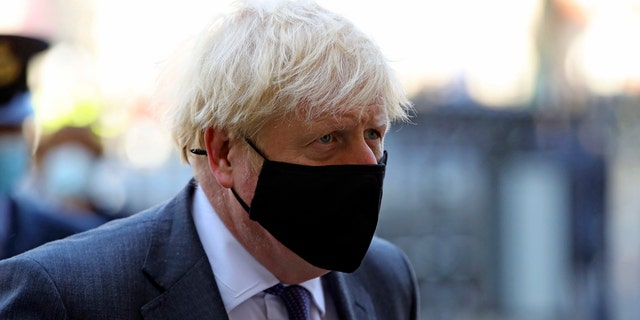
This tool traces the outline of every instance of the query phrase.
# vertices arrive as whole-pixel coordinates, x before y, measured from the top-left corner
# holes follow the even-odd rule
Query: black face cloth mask
[[[255,151],[265,159],[260,173],[250,208],[232,188],[233,194],[248,213],[251,219],[259,223],[278,240],[289,249],[314,266],[328,270],[352,272],[358,268],[368,249],[376,228],[380,209],[387,154],[386,151],[377,165],[343,165],[307,166],[268,160],[251,142],[247,141]]]

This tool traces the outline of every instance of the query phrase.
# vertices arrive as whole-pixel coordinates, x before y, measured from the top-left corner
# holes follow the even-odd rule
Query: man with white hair
[[[383,140],[391,122],[406,120],[410,105],[376,45],[345,19],[308,1],[246,3],[213,24],[199,41],[182,80],[175,86],[177,98],[171,116],[174,136],[184,160],[193,166],[194,178],[182,192],[164,204],[85,233],[43,247],[0,263],[0,318],[14,319],[307,319],[415,319],[417,315],[417,287],[412,268],[405,255],[390,243],[374,237],[380,206],[386,161]]]

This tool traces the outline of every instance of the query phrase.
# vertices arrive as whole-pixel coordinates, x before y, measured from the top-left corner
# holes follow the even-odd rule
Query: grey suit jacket
[[[194,188],[193,182],[173,199],[163,204],[127,218],[111,222],[96,229],[45,245],[12,258],[0,262],[0,319],[228,319],[209,263],[198,237],[191,213],[191,205]],[[325,288],[331,293],[341,319],[415,319],[417,315],[417,288],[414,274],[404,254],[390,243],[375,238],[360,268],[352,274],[332,272],[323,277]]]

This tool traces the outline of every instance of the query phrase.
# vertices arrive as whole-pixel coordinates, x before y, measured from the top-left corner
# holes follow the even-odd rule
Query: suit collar
[[[331,272],[323,277],[323,282],[325,290],[329,290],[337,311],[339,318],[345,320],[367,319],[376,320],[372,301],[370,295],[356,278],[354,274],[347,274],[339,272]]]
[[[196,183],[192,180],[177,196],[158,210],[158,221],[142,270],[161,292],[160,295],[141,308],[144,319],[227,319],[227,315],[208,260],[200,241],[193,221],[191,205]],[[370,295],[357,279],[356,275],[337,272],[331,272],[322,278],[325,290],[329,290],[340,319],[350,320],[361,319],[374,319],[374,310]]]
[[[226,313],[220,297],[212,271],[195,229],[191,209],[191,204],[195,186],[193,179],[176,197],[157,210],[158,214],[158,221],[142,270],[161,292],[159,296],[144,306],[141,311],[145,319],[192,319],[205,318],[226,319]]]

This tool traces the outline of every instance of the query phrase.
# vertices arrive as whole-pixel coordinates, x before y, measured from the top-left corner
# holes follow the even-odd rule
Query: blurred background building
[[[396,69],[417,108],[413,123],[394,127],[388,136],[389,164],[379,234],[400,245],[415,264],[421,291],[421,315],[425,319],[636,319],[640,311],[640,189],[640,41],[640,0],[425,0],[367,1],[317,0],[321,5],[347,16],[377,41]],[[157,79],[164,67],[214,15],[227,9],[228,1],[74,0],[3,1],[0,6],[0,33],[10,25],[25,24],[52,43],[49,50],[37,58],[29,76],[42,139],[30,182],[49,197],[77,196],[81,189],[86,201],[70,201],[116,216],[128,215],[173,196],[191,176],[190,169],[181,164],[161,121],[163,109],[155,103]],[[73,127],[97,139],[99,147],[50,143]],[[56,168],[57,176],[45,168]]]

